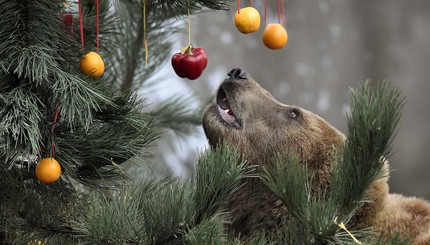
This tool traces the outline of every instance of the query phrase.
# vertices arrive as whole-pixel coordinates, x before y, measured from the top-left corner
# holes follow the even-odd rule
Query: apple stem
[[[193,55],[192,48],[193,48],[192,44],[189,44],[187,48],[186,53],[189,55]]]

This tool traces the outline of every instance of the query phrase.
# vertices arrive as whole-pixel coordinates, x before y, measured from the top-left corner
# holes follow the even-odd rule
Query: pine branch
[[[157,121],[151,116],[142,112],[142,105],[143,101],[138,99],[135,95],[129,94],[127,95],[122,95],[112,98],[115,103],[114,108],[109,104],[105,104],[100,107],[100,111],[94,114],[95,119],[90,129],[80,128],[76,128],[72,130],[66,125],[59,124],[56,129],[57,148],[60,149],[58,157],[71,175],[75,179],[86,184],[100,184],[98,180],[107,181],[125,177],[123,171],[118,165],[133,157],[143,157],[147,155],[145,148],[158,138],[159,134],[155,129]]]
[[[28,177],[34,175],[34,169],[30,169],[28,172],[16,167],[9,170],[0,166],[0,175],[3,181],[0,181],[0,193],[2,197],[0,200],[0,226],[1,230],[9,233],[12,239],[18,244],[27,244],[28,241],[48,238],[53,239],[60,239],[65,242],[70,238],[70,234],[66,235],[61,234],[72,232],[65,225],[72,216],[79,214],[78,210],[82,203],[75,191],[68,185],[59,181],[54,185],[46,185],[40,184],[32,177]],[[64,244],[72,244],[66,242]]]
[[[61,1],[8,1],[2,0],[0,3],[5,10],[0,19],[0,25],[4,26],[0,32],[0,65],[6,73],[14,73],[21,78],[26,78],[28,82],[38,85],[43,85],[49,78],[52,73],[51,69],[58,66],[58,62],[63,60],[58,51],[64,48],[59,41],[64,34],[61,22],[57,15],[61,11],[60,4]]]
[[[124,242],[132,244],[195,244],[205,238],[207,242],[216,244],[222,240],[225,234],[223,229],[224,219],[220,214],[221,210],[221,205],[225,198],[238,188],[239,182],[249,170],[243,163],[238,163],[238,153],[226,147],[205,154],[200,162],[193,179],[185,182],[181,180],[168,178],[158,179],[148,178],[142,182],[137,183],[131,188],[119,193],[111,200],[105,198],[90,205],[79,220],[75,229],[83,234],[83,243],[86,242],[98,244],[103,243],[119,243]]]
[[[135,212],[137,211],[135,202],[134,202],[127,193],[121,193],[110,201],[102,197],[97,200],[86,209],[84,211],[84,215],[78,220],[76,229],[82,233],[81,242],[85,244],[113,244],[114,242],[121,243],[128,243],[137,239],[141,236],[145,236],[145,233],[137,233],[136,228],[132,224],[139,223],[144,223],[142,216]]]
[[[42,102],[30,91],[23,87],[18,87],[9,92],[0,94],[0,149],[8,149],[8,151],[0,151],[0,159],[4,157],[5,163],[10,164],[16,161],[17,157],[22,156],[38,155],[40,149],[39,144],[41,140],[42,136],[39,130],[39,126],[42,116],[39,110]]]
[[[373,91],[370,87],[370,80],[368,80],[357,90],[351,90],[351,113],[348,117],[348,140],[341,159],[340,158],[334,170],[332,186],[332,194],[339,204],[347,210],[350,211],[356,207],[358,202],[362,200],[365,191],[368,187],[379,175],[385,160],[390,156],[392,147],[392,141],[396,133],[397,127],[401,114],[401,109],[404,103],[404,97],[402,97],[398,88],[393,86],[386,81],[378,84]]]
[[[241,179],[250,174],[251,168],[244,162],[240,162],[240,156],[237,150],[228,146],[221,146],[200,157],[196,173],[194,180],[196,189],[194,198],[195,206],[197,210],[195,217],[195,223],[200,223],[203,219],[211,217],[220,209],[222,204],[230,194],[237,190]]]
[[[109,104],[111,107],[116,105],[100,91],[94,88],[88,83],[73,75],[62,71],[58,71],[59,76],[55,78],[56,82],[51,86],[54,92],[51,96],[52,103],[55,107],[60,106],[60,117],[67,122],[69,127],[73,128],[80,124],[83,125],[85,130],[88,130],[93,120],[92,112],[100,110],[100,103]]]
[[[300,165],[299,159],[289,154],[277,157],[275,165],[273,167],[263,168],[262,179],[265,184],[279,197],[281,198],[291,214],[297,218],[300,219],[307,216],[307,211],[311,197],[311,187],[308,169]]]
[[[158,12],[159,17],[166,19],[176,17],[187,14],[188,6],[190,7],[192,11],[201,11],[206,9],[215,10],[228,10],[232,1],[233,0],[192,0],[182,1],[150,0],[146,0],[147,4],[154,12]],[[141,2],[144,0],[140,0]]]
[[[200,111],[196,110],[192,110],[188,104],[190,104],[190,99],[183,99],[178,96],[167,100],[154,108],[150,111],[150,115],[151,115],[158,119],[158,126],[162,128],[167,128],[172,130],[177,133],[182,134],[187,134],[191,132],[195,127],[201,123],[201,115]]]
[[[185,240],[186,240],[185,244],[194,245],[208,244],[210,240],[210,244],[217,245],[225,244],[226,240],[224,229],[224,221],[217,220],[221,218],[215,217],[211,219],[205,219],[198,225],[192,229],[189,230],[185,235]]]
[[[336,208],[337,208],[331,200],[326,198],[326,196],[323,189],[316,193],[311,191],[311,180],[312,176],[308,169],[300,163],[299,159],[289,154],[278,157],[274,166],[264,168],[262,175],[263,182],[282,200],[288,211],[291,216],[290,218],[286,217],[287,224],[278,235],[277,240],[282,240],[287,244],[323,244],[331,239],[335,233],[336,227],[333,221]]]

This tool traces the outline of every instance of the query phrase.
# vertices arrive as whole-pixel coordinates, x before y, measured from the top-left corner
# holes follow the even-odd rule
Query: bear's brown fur
[[[250,165],[264,166],[273,162],[278,153],[294,153],[299,156],[302,163],[307,164],[308,168],[314,172],[313,189],[327,187],[331,181],[333,150],[342,147],[346,139],[344,135],[324,120],[311,112],[295,106],[285,105],[279,102],[256,82],[244,71],[240,69],[233,69],[226,80],[220,86],[215,103],[207,108],[203,115],[202,122],[205,133],[211,146],[225,143],[237,146],[243,156]],[[377,231],[384,231],[385,235],[395,234],[416,239],[413,244],[418,245],[430,244],[430,204],[422,200],[388,193],[388,164],[385,164],[381,174],[386,177],[377,179],[372,183],[367,191],[370,196],[375,197],[374,202],[365,204],[356,214],[352,221],[363,227],[371,226]],[[229,198],[225,206],[231,214],[231,228],[237,236],[246,238],[261,230],[272,231],[281,223],[288,212],[283,205],[258,178],[247,178],[243,186]]]

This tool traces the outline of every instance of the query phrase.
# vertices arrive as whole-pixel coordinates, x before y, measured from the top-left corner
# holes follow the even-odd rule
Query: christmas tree
[[[172,33],[182,29],[173,23],[187,15],[187,10],[194,14],[207,9],[218,10],[227,9],[227,1],[204,0],[200,1],[102,1],[94,0],[72,1],[51,0],[41,1],[2,1],[2,5],[0,40],[0,132],[1,219],[2,241],[25,244],[39,237],[51,237],[63,233],[74,232],[70,227],[74,211],[86,206],[88,200],[77,188],[83,184],[85,191],[92,193],[94,189],[111,188],[124,182],[125,172],[120,165],[127,160],[142,161],[147,154],[147,146],[153,142],[166,127],[188,132],[198,121],[198,113],[186,111],[182,101],[170,100],[148,111],[144,98],[137,97],[136,90],[144,85],[159,66],[170,54],[170,47],[173,41],[169,37]],[[90,51],[97,52],[101,56],[106,68],[99,64],[94,68],[82,68],[81,57]]]
[[[240,240],[233,237],[225,227],[229,217],[222,207],[224,200],[242,185],[246,178],[261,178],[292,213],[291,219],[274,234],[256,234],[247,244],[355,244],[357,238],[365,242],[370,233],[365,230],[351,230],[352,234],[344,227],[365,198],[365,190],[381,171],[380,155],[390,155],[392,137],[395,132],[402,100],[399,91],[386,83],[372,90],[367,82],[358,90],[352,92],[352,110],[348,122],[348,144],[337,161],[331,190],[311,195],[309,188],[309,172],[292,156],[282,156],[259,176],[242,159],[233,146],[223,146],[201,154],[194,173],[188,181],[169,177],[150,176],[139,181],[129,181],[121,164],[127,161],[146,162],[148,146],[156,140],[166,127],[185,133],[198,123],[199,114],[185,110],[181,101],[170,100],[150,110],[145,107],[146,101],[136,95],[136,90],[147,84],[156,68],[168,58],[171,42],[168,37],[178,29],[174,22],[180,17],[207,9],[218,10],[227,9],[229,5],[227,0],[193,0],[185,1],[163,0],[120,1],[0,0],[3,10],[0,16],[0,109],[0,241],[6,244],[243,244]],[[79,70],[81,56],[91,51],[101,54],[106,70],[99,75],[100,67],[90,69],[85,75]],[[379,244],[405,244],[406,241],[395,238],[379,239]],[[36,170],[46,158],[49,167],[57,161],[55,170]],[[372,149],[368,153],[354,149]]]

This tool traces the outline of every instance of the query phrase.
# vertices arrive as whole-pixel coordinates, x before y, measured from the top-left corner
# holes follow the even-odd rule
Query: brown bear
[[[216,97],[216,102],[208,107],[203,114],[202,122],[205,133],[210,145],[227,144],[237,146],[243,158],[250,164],[260,167],[270,164],[279,153],[294,152],[314,174],[312,189],[327,187],[331,182],[333,149],[340,148],[344,145],[346,138],[343,134],[323,119],[311,112],[296,106],[286,105],[279,102],[267,91],[260,86],[249,74],[242,69],[236,68],[229,72],[227,77],[219,87]],[[385,235],[396,234],[406,237],[412,237],[415,245],[430,244],[430,204],[422,200],[388,193],[388,165],[384,164],[382,178],[375,180],[366,192],[375,198],[374,202],[367,204],[357,211],[356,215],[353,219],[363,227],[372,227],[376,231],[384,231]],[[247,178],[243,186],[226,201],[225,207],[231,214],[231,228],[238,237],[247,238],[258,232],[265,231],[274,231],[283,221],[288,212],[280,200],[257,178]]]

